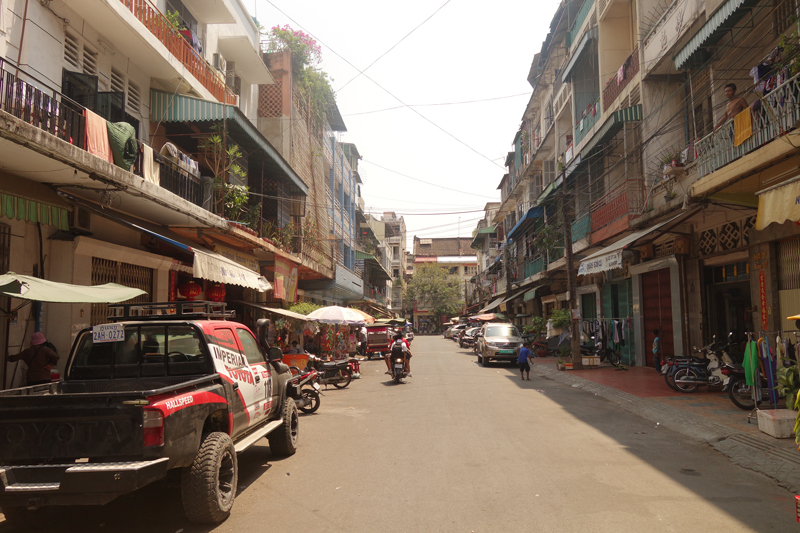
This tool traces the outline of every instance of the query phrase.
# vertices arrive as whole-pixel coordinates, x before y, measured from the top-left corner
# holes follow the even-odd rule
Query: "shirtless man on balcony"
[[[730,83],[725,86],[724,91],[725,95],[728,100],[725,112],[721,119],[715,128],[715,131],[721,127],[726,122],[734,118],[738,114],[749,106],[747,102],[744,98],[736,96],[737,87],[734,83]]]

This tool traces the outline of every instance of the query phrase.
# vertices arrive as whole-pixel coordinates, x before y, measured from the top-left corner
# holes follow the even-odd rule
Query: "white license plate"
[[[318,383],[314,382],[312,385],[312,386],[315,390],[319,391],[321,387],[320,386]]]
[[[403,368],[403,365],[401,364],[396,364],[395,363],[394,368],[401,369]]]

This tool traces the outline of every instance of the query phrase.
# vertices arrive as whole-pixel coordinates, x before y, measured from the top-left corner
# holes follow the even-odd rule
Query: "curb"
[[[534,362],[532,370],[541,376],[545,376],[557,382],[590,392],[607,400],[628,411],[688,437],[707,444],[728,457],[736,464],[775,479],[783,487],[794,493],[800,492],[800,453],[793,453],[701,416],[654,400],[641,398],[569,373],[556,370]]]

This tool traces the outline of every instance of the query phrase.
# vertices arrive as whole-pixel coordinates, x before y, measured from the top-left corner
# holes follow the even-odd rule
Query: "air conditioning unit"
[[[226,74],[228,69],[227,67],[227,63],[225,59],[222,55],[218,53],[213,53],[213,64],[214,68],[218,70],[224,74]]]
[[[74,234],[90,234],[91,214],[89,210],[79,206],[75,206],[72,211],[69,212],[68,217],[68,223],[70,231]]]

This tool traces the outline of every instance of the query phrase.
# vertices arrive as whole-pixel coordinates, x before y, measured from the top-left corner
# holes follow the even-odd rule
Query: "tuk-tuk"
[[[389,320],[383,320],[375,322],[366,326],[367,332],[367,339],[366,354],[368,359],[371,359],[376,353],[379,358],[387,349],[397,331],[402,331],[402,326],[405,324],[405,320],[394,319]]]

